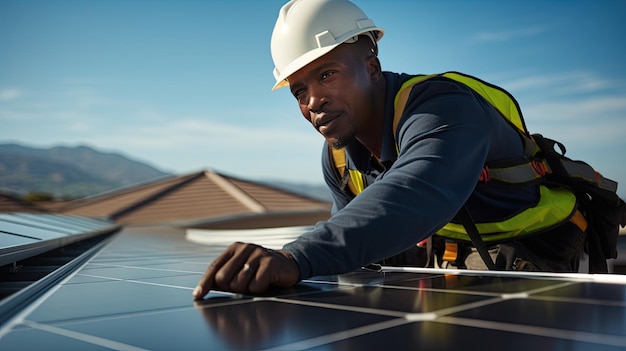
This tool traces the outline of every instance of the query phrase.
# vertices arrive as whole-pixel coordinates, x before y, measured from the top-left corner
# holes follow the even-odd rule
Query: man
[[[338,153],[325,149],[322,156],[324,177],[333,194],[334,204],[332,217],[279,250],[270,250],[253,244],[235,243],[212,263],[192,294],[201,299],[211,288],[241,293],[260,293],[271,287],[289,287],[310,276],[344,273],[374,262],[379,262],[402,253],[415,251],[416,244],[432,236],[453,220],[465,203],[475,223],[504,221],[537,207],[544,194],[536,185],[510,186],[477,182],[487,165],[500,160],[522,159],[526,153],[519,134],[486,99],[465,85],[446,77],[434,77],[408,88],[402,86],[414,76],[382,71],[377,54],[377,42],[383,35],[383,29],[376,26],[358,7],[346,0],[292,0],[281,9],[272,37],[271,50],[275,65],[276,89],[288,86],[298,103],[302,114]],[[520,239],[498,247],[496,263],[499,269],[577,271],[585,232],[568,220],[575,209],[571,194],[562,195],[563,213],[550,220],[545,220],[539,232],[552,226],[558,229]],[[356,194],[345,185],[349,178],[338,173],[339,155],[344,155],[349,169],[359,171],[363,190]],[[405,90],[405,106],[397,107],[400,90]]]

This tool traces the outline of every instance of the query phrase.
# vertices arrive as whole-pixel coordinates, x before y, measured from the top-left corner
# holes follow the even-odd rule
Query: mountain
[[[79,198],[162,177],[171,175],[144,163],[133,160],[119,154],[102,152],[98,151],[86,146],[70,147],[59,146],[47,149],[34,148],[15,144],[0,144],[0,189],[5,189],[23,195],[29,192],[42,192],[49,193],[58,198],[62,197]]]

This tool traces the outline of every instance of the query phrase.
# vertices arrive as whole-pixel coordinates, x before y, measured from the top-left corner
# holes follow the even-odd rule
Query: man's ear
[[[374,83],[375,82],[378,81],[382,76],[382,71],[380,62],[377,56],[373,55],[372,55],[367,58],[367,62],[366,62],[368,70],[370,77]]]

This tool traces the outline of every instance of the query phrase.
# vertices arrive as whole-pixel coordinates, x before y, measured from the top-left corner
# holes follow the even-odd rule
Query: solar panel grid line
[[[374,308],[353,306],[344,305],[328,303],[324,303],[308,301],[294,300],[282,298],[257,298],[253,301],[275,301],[283,303],[293,304],[314,307],[327,308],[327,309],[347,311],[374,314],[393,317],[404,318],[406,314],[401,312],[387,310]]]
[[[626,337],[612,335],[591,333],[580,331],[575,331],[560,329],[534,326],[519,324],[514,324],[481,320],[475,319],[445,316],[437,319],[435,322],[481,328],[484,329],[496,330],[555,338],[559,338],[569,340],[586,342],[603,345],[622,347],[626,347]]]
[[[43,325],[53,325],[58,327],[62,327],[70,325],[91,322],[114,321],[134,317],[159,316],[168,314],[173,312],[197,310],[207,307],[197,306],[186,306],[184,307],[174,307],[135,312],[126,312],[118,314],[102,315],[64,320],[58,320],[51,322],[42,323],[24,317],[20,322],[22,324],[31,323],[35,323]],[[213,308],[232,305],[242,304],[251,302],[250,298],[241,299],[241,297],[233,296],[237,294],[226,293],[221,297],[236,297],[233,299],[212,305]]]
[[[436,310],[432,312],[436,317],[448,315],[456,313],[470,309],[480,308],[485,306],[498,303],[504,300],[503,298],[499,297],[494,297],[494,298],[473,302],[454,306],[442,309]],[[412,319],[415,319],[415,317],[408,317]],[[412,315],[411,313],[406,315]],[[415,320],[420,320],[419,318]]]
[[[419,287],[421,288],[389,285],[380,285],[386,289],[410,290],[419,291],[425,291],[445,293],[454,294],[464,294],[481,296],[506,298],[507,294],[503,294],[495,292],[475,291],[466,290],[448,289],[437,288]]]
[[[386,321],[339,332],[325,335],[319,337],[308,339],[293,343],[280,346],[261,350],[264,351],[281,351],[304,350],[319,346],[327,345],[336,342],[356,337],[374,332],[396,327],[409,323],[409,320],[402,318],[399,318]]]
[[[30,228],[42,229],[47,231],[51,231],[62,234],[69,234],[76,233],[76,230],[70,230],[55,226],[43,224],[39,224],[39,225],[25,221],[16,220],[11,218],[3,217],[5,218],[0,218],[0,222],[3,222],[3,227],[8,223]]]
[[[52,325],[39,323],[31,321],[25,321],[24,324],[32,328],[37,329],[73,339],[83,341],[91,344],[109,348],[114,350],[135,351],[150,351],[150,350],[119,342],[112,340],[78,332],[56,327]]]
[[[164,287],[193,291],[195,289],[191,287],[178,286],[169,284],[164,284],[154,283],[137,280],[135,280],[123,279],[123,281],[127,282],[140,284],[157,286]]]
[[[42,239],[38,237],[32,236],[27,235],[14,232],[4,231],[6,230],[0,230],[0,234],[4,234],[16,236],[23,238],[31,239],[39,241],[43,240]],[[0,249],[6,246],[4,245],[2,245],[1,247],[0,245]]]
[[[68,232],[63,232],[53,231],[47,228],[28,225],[26,224],[8,221],[0,221],[0,227],[6,232],[19,235],[32,237],[41,240],[54,239],[64,237],[68,235]]]
[[[545,296],[539,296],[536,295],[528,297],[531,299],[540,300],[551,302],[565,302],[579,304],[599,305],[617,307],[621,307],[626,308],[626,302],[622,301],[610,301],[598,299],[580,298],[563,297]]]
[[[159,268],[145,267],[141,266],[121,265],[106,264],[92,263],[92,265],[102,267],[126,268],[128,269],[149,270],[160,271],[164,271],[176,273],[189,273],[194,274],[199,273],[201,274],[205,272],[200,271],[196,271],[176,270]]]
[[[122,281],[126,282],[133,283],[148,285],[152,285],[179,289],[188,290],[193,290],[192,287],[185,286],[181,286],[169,284],[164,284],[147,282],[138,280],[119,278],[106,276],[86,274],[78,274],[78,276],[97,278],[106,280],[117,281]]]
[[[523,292],[527,295],[526,297],[532,296],[541,293],[557,289],[575,284],[577,284],[574,282],[561,282],[543,287],[536,288]],[[511,297],[515,298],[515,295]]]

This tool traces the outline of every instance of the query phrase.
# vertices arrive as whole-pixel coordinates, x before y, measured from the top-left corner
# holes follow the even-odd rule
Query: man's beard
[[[331,142],[331,147],[333,147],[335,149],[341,149],[348,145],[352,142],[353,139],[349,139],[339,138],[341,139],[336,139],[332,144]]]
[[[335,139],[336,140],[331,143],[329,143],[332,148],[339,149],[343,148],[346,146],[350,144],[356,139],[356,135],[351,135],[347,137],[339,137]]]

